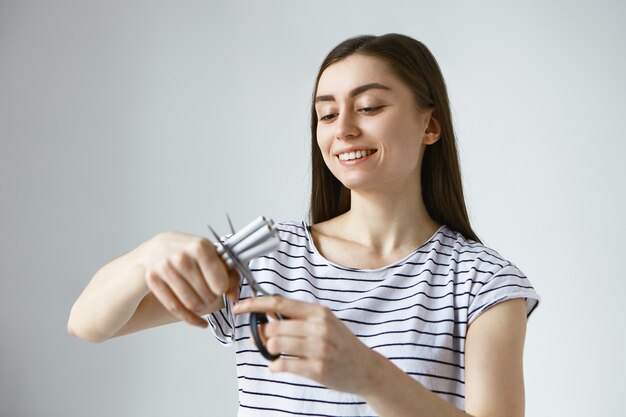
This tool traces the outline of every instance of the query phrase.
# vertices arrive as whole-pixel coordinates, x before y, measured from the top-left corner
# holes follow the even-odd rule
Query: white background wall
[[[70,307],[98,267],[161,231],[172,229],[207,235],[207,222],[225,232],[227,210],[240,226],[262,213],[281,220],[306,217],[308,186],[308,111],[315,73],[324,55],[338,42],[356,34],[401,32],[423,41],[438,59],[449,88],[472,222],[484,241],[525,270],[544,300],[529,322],[526,355],[527,416],[622,416],[623,376],[625,372],[622,299],[626,290],[623,268],[626,199],[624,193],[626,138],[624,132],[626,5],[623,1],[308,1],[54,1],[0,0],[0,416],[234,416],[237,396],[233,351],[220,346],[209,333],[178,323],[94,346],[71,337],[64,331]]]

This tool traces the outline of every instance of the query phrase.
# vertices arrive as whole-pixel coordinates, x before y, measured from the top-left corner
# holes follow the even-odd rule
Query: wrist
[[[149,260],[149,249],[148,240],[121,257],[114,265],[111,265],[112,269],[106,272],[109,275],[119,277],[123,280],[123,284],[128,290],[128,295],[133,298],[143,299],[150,291],[146,282],[145,275],[148,268]]]
[[[367,363],[365,374],[364,383],[358,393],[360,397],[369,402],[368,398],[374,398],[379,393],[381,388],[387,383],[386,380],[389,374],[389,367],[396,368],[388,359],[379,353],[368,348],[371,355],[371,359]]]

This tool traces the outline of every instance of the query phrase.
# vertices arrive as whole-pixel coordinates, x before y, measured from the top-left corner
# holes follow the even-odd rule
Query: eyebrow
[[[349,92],[349,97],[354,97],[363,93],[369,90],[373,89],[392,90],[386,86],[379,83],[369,83],[355,88]],[[335,101],[335,97],[332,95],[320,95],[315,98],[315,103],[323,101]]]

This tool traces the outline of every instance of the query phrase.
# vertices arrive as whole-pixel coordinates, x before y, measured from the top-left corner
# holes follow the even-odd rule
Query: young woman
[[[319,70],[312,106],[312,173],[311,222],[279,223],[280,246],[276,252],[252,261],[249,266],[262,286],[276,297],[258,297],[234,274],[228,274],[213,245],[203,238],[180,233],[161,233],[98,271],[72,309],[68,330],[85,340],[98,341],[178,320],[212,329],[220,342],[235,345],[240,395],[239,416],[284,415],[333,416],[520,416],[524,415],[523,350],[527,317],[538,304],[538,296],[523,273],[493,250],[483,246],[471,228],[465,206],[455,142],[445,84],[435,59],[422,43],[400,34],[362,36],[344,41],[330,52]],[[266,324],[262,330],[268,352],[282,355],[276,361],[267,362],[251,340],[247,313],[255,311],[289,317]]]

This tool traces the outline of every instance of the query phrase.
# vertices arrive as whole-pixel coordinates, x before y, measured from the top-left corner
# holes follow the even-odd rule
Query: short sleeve
[[[235,322],[234,315],[232,311],[232,302],[224,294],[223,298],[224,304],[223,308],[207,315],[206,318],[216,339],[224,346],[229,346],[233,344],[235,339]],[[233,235],[231,234],[225,236],[221,236],[220,239],[222,243],[228,240]],[[239,294],[241,290],[241,285],[240,283]]]
[[[472,323],[482,313],[497,304],[507,300],[521,298],[525,299],[527,316],[528,318],[540,302],[540,298],[528,279],[516,266],[511,264],[504,267],[495,273],[486,282],[474,284],[472,291],[474,297],[469,306],[468,311],[468,325]]]
[[[234,316],[232,310],[232,302],[224,295],[224,307],[221,309],[207,315],[207,319],[211,328],[213,334],[220,343],[225,346],[229,346],[233,344],[235,336]]]

